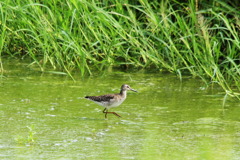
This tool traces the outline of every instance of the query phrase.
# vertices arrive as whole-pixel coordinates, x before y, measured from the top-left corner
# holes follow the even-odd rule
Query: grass
[[[190,73],[194,77],[199,77],[208,85],[216,83],[225,90],[227,95],[231,95],[240,99],[239,93],[240,87],[239,81],[240,73],[240,43],[239,39],[240,21],[240,14],[236,7],[240,5],[238,2],[219,1],[201,2],[190,0],[189,3],[176,1],[151,1],[143,0],[134,2],[126,0],[119,1],[115,0],[103,1],[91,0],[93,1],[81,0],[48,1],[16,0],[14,1],[8,0],[0,2],[0,10],[1,14],[0,18],[0,67],[2,72],[4,67],[1,60],[2,57],[8,57],[31,58],[33,62],[29,65],[37,65],[43,71],[53,68],[56,72],[61,71],[71,75],[74,70],[79,70],[82,76],[92,74],[93,70],[103,71],[109,66],[117,66],[142,68],[161,71],[164,70],[174,73],[181,79],[182,75]]]
[[[29,126],[27,126],[27,127],[29,131],[28,130],[28,135],[25,137],[19,135],[15,138],[15,142],[19,144],[25,144],[30,145],[35,143],[36,138],[35,134],[37,133],[33,130],[35,130],[35,126],[33,125]]]

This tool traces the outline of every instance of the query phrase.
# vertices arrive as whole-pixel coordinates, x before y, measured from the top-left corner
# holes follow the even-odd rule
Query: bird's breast
[[[115,107],[116,107],[123,103],[123,102],[126,98],[127,97],[123,97],[119,98],[111,100],[108,106],[110,107],[108,108]]]

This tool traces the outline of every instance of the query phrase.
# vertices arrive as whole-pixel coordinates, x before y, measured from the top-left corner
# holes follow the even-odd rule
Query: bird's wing
[[[109,95],[95,96],[88,96],[84,97],[90,100],[99,102],[110,101],[112,99],[114,99],[114,95],[112,94],[107,94]]]

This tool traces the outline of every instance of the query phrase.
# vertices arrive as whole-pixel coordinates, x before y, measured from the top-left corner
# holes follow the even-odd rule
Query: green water
[[[206,88],[200,80],[184,77],[182,83],[175,75],[138,72],[128,73],[117,71],[107,73],[103,75],[89,77],[84,79],[77,78],[75,83],[67,76],[37,72],[23,65],[15,64],[7,66],[4,75],[0,81],[1,90],[0,111],[1,124],[0,129],[0,159],[76,159],[175,159],[195,159],[218,160],[240,159],[240,103],[230,98],[223,104],[224,93],[216,86]],[[120,86],[124,83],[128,84],[139,92],[128,92],[127,100],[120,106],[109,110],[119,113],[122,118],[109,114],[108,119],[104,119],[103,108],[83,98],[87,95],[98,95],[119,92]]]

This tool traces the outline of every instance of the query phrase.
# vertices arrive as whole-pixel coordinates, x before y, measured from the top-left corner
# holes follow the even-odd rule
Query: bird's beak
[[[138,92],[138,91],[131,88],[130,89],[131,91]]]

